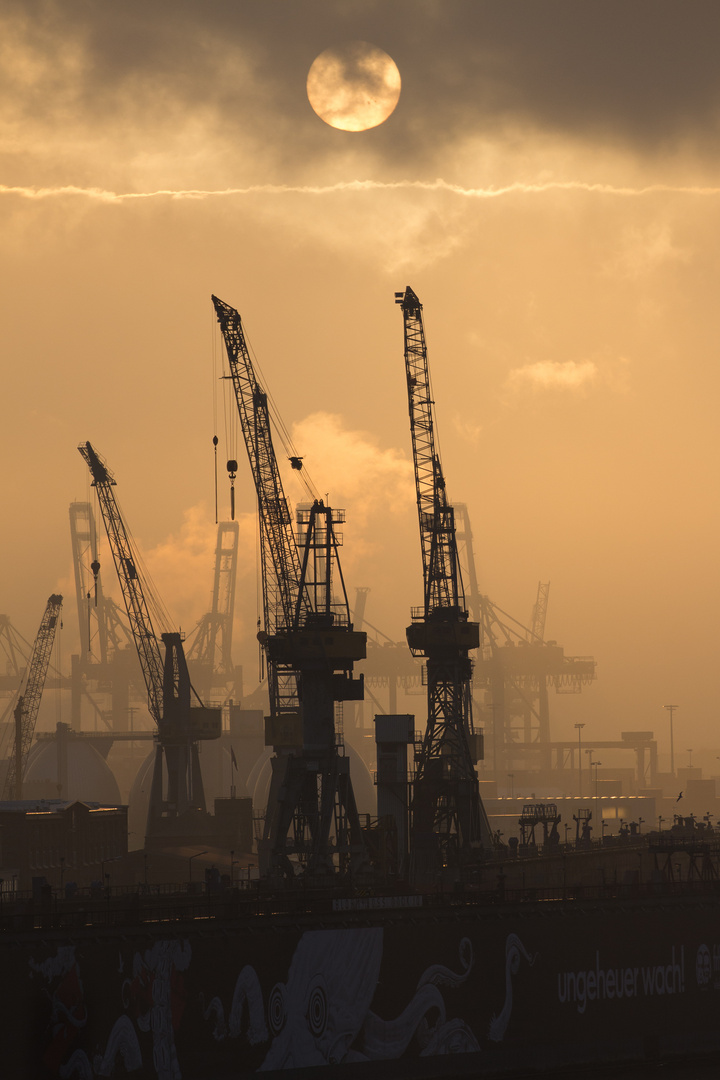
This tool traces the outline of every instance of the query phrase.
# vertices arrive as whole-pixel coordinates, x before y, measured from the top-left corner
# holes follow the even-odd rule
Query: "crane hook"
[[[237,473],[238,465],[236,460],[232,459],[227,461],[227,469],[231,483],[231,520],[235,520],[235,500],[234,483]]]
[[[94,578],[94,604],[97,608],[98,586],[98,577],[100,569],[100,563],[96,558],[91,564],[91,568]]]

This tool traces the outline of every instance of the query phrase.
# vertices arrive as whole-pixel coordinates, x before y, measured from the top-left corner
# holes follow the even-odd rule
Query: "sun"
[[[357,132],[379,126],[393,113],[399,99],[401,88],[400,73],[393,59],[380,48],[364,41],[356,40],[328,48],[317,57],[310,68],[307,79],[307,95],[313,110],[328,125],[341,130]]]

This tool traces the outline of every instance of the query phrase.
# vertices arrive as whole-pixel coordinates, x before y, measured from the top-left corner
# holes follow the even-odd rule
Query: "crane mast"
[[[149,711],[157,726],[157,735],[146,839],[152,841],[167,835],[167,820],[175,821],[191,810],[205,810],[205,799],[199,760],[198,739],[218,738],[221,733],[221,710],[191,707],[191,686],[181,635],[175,632],[161,634],[165,650],[164,661],[153,627],[136,555],[114,494],[116,482],[112,474],[91,444],[87,442],[77,447],[91,471],[122,592],[127,614],[146,685]],[[167,771],[167,794],[163,795],[163,756]]]
[[[424,606],[412,612],[412,622],[405,632],[412,654],[426,658],[428,719],[421,746],[416,753],[416,772],[411,803],[413,846],[410,857],[416,878],[432,877],[442,865],[456,871],[482,847],[489,848],[492,834],[481,799],[474,764],[481,756],[479,749],[480,738],[473,728],[471,698],[472,663],[468,654],[479,646],[479,625],[468,620],[459,562],[453,507],[447,496],[445,480],[435,442],[435,422],[421,304],[409,286],[394,296],[403,311],[405,364],[424,583]]]
[[[353,663],[365,657],[367,635],[353,630],[338,554],[341,538],[334,527],[344,521],[344,514],[315,499],[310,507],[298,512],[296,537],[273,446],[267,395],[256,378],[238,312],[213,295],[213,302],[223,336],[245,441],[258,500],[263,574],[264,629],[259,636],[265,650],[269,674],[271,714],[266,723],[266,744],[274,746],[273,771],[259,864],[263,875],[293,875],[292,855],[306,874],[352,874],[361,869],[366,855],[349,770],[349,759],[343,755],[335,728],[335,703],[363,698],[363,681],[352,677]],[[333,572],[340,581],[341,599],[334,597]],[[300,459],[293,458],[293,467],[301,468]]]
[[[4,785],[3,798],[10,794],[16,800],[21,800],[23,776],[36,724],[63,598],[60,594],[54,594],[49,597],[33,647],[24,691],[19,697],[14,711],[15,725],[15,748],[9,762],[9,766]]]

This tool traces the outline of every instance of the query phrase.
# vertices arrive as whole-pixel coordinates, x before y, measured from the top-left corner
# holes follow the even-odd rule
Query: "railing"
[[[52,931],[72,935],[91,928],[124,928],[125,932],[144,927],[143,934],[152,926],[162,931],[171,923],[194,924],[198,932],[203,930],[202,922],[250,921],[256,925],[279,916],[307,915],[332,921],[334,908],[347,913],[357,904],[360,911],[368,906],[362,899],[384,897],[383,902],[371,905],[378,910],[377,917],[397,918],[400,910],[408,906],[408,891],[363,889],[295,887],[275,894],[263,891],[256,880],[208,890],[204,885],[199,891],[169,887],[139,887],[133,892],[103,890],[103,894],[69,898],[50,893],[38,898],[23,896],[0,901],[0,943],[14,941],[24,935]],[[716,899],[720,904],[720,882],[716,880],[675,882],[659,881],[542,887],[505,888],[502,875],[493,874],[492,881],[443,883],[439,880],[435,889],[413,896],[413,907],[428,911],[456,911],[465,907],[480,910],[502,906],[557,903],[666,902],[691,898]]]

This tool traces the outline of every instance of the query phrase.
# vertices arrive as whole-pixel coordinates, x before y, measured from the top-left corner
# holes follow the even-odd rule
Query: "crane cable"
[[[288,428],[283,419],[272,393],[267,390],[267,382],[243,322],[243,329],[248,350],[251,355],[254,369],[258,375],[258,380],[267,397],[268,403],[268,409],[272,426],[277,434],[287,460],[302,461]],[[301,484],[305,491],[308,498],[313,501],[318,498],[316,486],[304,465],[298,471]]]

